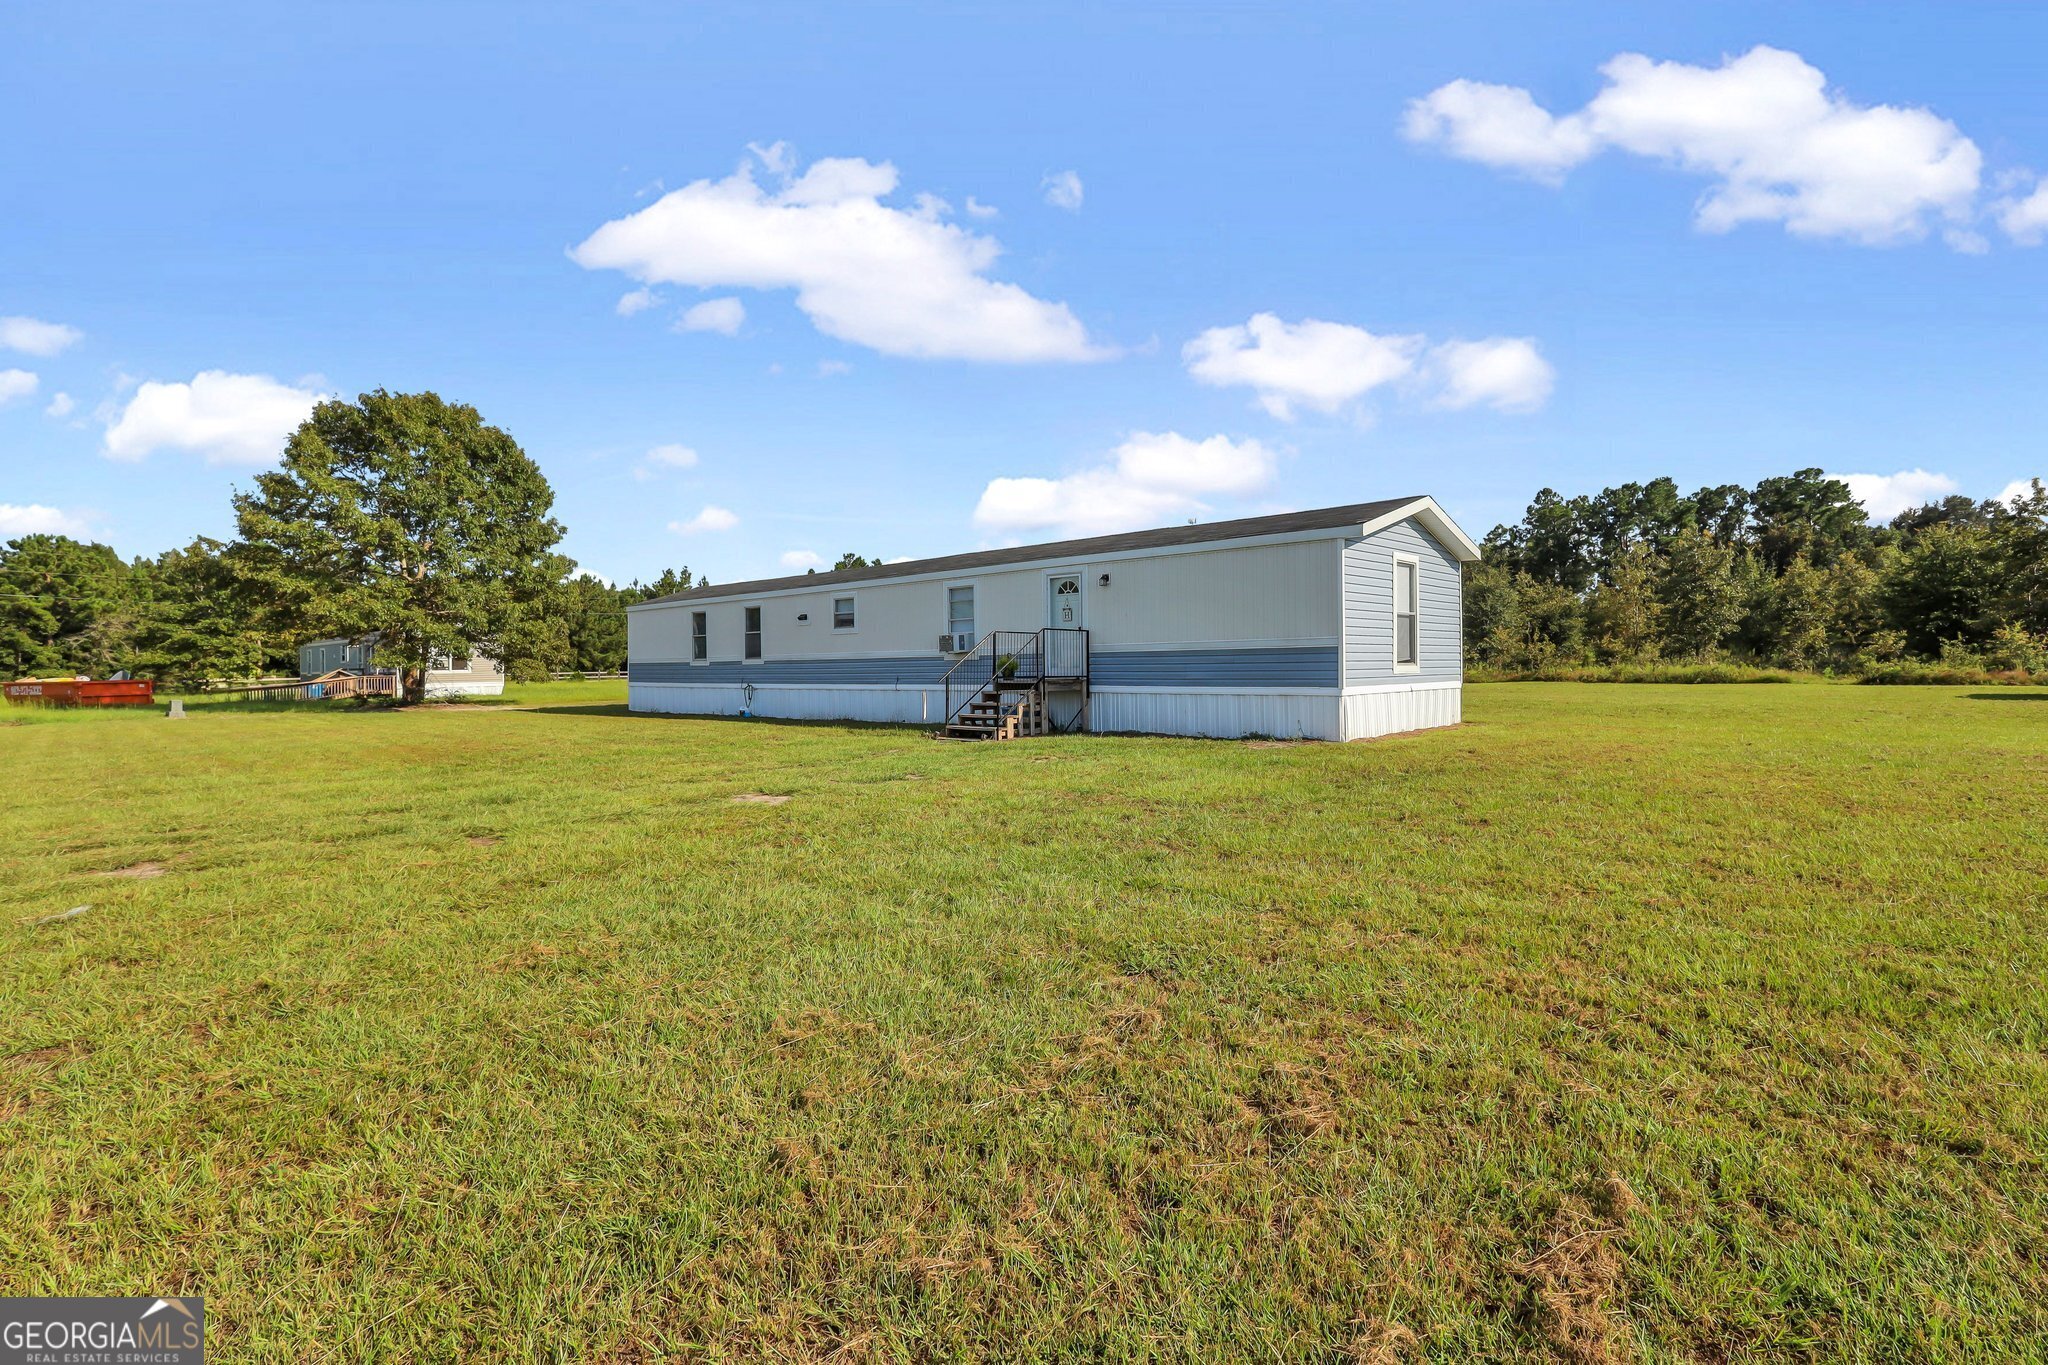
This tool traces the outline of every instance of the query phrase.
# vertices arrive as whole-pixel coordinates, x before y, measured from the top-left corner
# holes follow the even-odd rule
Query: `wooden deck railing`
[[[316,678],[289,682],[262,682],[236,687],[208,688],[207,694],[245,697],[254,700],[290,700],[305,701],[397,695],[398,678],[392,673],[358,674],[337,670]]]

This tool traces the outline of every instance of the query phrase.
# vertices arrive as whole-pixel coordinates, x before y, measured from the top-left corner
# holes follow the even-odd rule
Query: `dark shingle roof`
[[[1109,553],[1359,525],[1420,499],[1421,495],[1358,504],[997,549],[862,568],[715,585],[652,599],[646,605],[798,589],[822,588],[924,574],[961,572],[1052,559],[1080,558]]]

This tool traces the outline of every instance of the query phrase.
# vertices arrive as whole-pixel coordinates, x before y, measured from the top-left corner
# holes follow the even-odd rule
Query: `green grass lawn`
[[[886,728],[630,717],[606,683],[513,690],[520,707],[384,712],[199,704],[182,724],[149,713],[33,718],[0,734],[0,1294],[205,1293],[214,1359],[1423,1359],[2039,1358],[2048,1330],[2048,689],[1523,685],[1469,687],[1464,727],[1341,747],[1082,737],[971,747]]]

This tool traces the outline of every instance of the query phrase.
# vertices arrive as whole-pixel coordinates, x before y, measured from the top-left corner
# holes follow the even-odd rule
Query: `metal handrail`
[[[998,678],[1036,684],[1049,677],[1087,680],[1090,663],[1090,634],[1085,628],[1045,627],[1030,631],[989,631],[942,676],[941,684],[945,690],[945,713],[942,726],[951,725],[970,702],[984,693]]]

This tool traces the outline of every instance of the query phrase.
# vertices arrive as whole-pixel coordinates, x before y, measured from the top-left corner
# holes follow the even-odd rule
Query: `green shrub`
[[[2016,623],[2007,623],[1995,631],[1991,639],[1978,651],[1986,666],[1995,671],[2016,670],[2036,675],[2048,675],[2048,636],[2032,634]]]
[[[1973,663],[1929,663],[1907,660],[1871,665],[1864,669],[1858,681],[1865,684],[1955,686],[2048,684],[2048,672],[2034,674],[2018,669],[1992,669]]]

